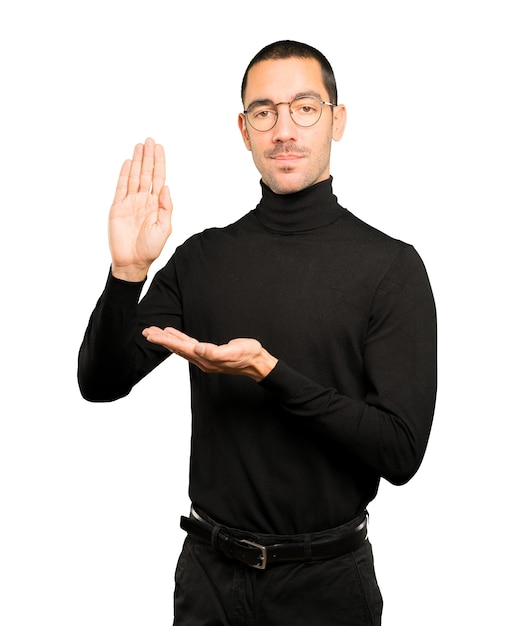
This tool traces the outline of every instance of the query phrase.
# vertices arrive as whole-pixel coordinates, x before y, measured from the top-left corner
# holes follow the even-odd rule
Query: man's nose
[[[290,103],[279,103],[277,106],[277,120],[275,125],[273,128],[273,140],[285,142],[285,141],[296,140],[297,134],[297,127],[292,119],[290,111]]]

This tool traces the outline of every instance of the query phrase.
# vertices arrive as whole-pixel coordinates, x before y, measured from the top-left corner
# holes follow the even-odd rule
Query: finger
[[[129,174],[131,166],[131,160],[126,160],[123,164],[120,172],[118,180],[114,198],[113,203],[117,203],[122,201],[127,195],[128,191],[128,184]]]
[[[171,217],[173,209],[173,206],[170,194],[170,189],[165,185],[160,192],[159,200],[159,204],[158,221],[159,222],[170,227]]]
[[[198,340],[179,330],[173,327],[167,327],[162,331],[169,335],[185,342],[193,344],[199,344]]]
[[[149,192],[151,187],[151,183],[153,175],[155,148],[154,140],[150,138],[147,138],[143,149],[143,154],[142,165],[140,174],[139,191]]]
[[[235,349],[228,344],[219,345],[208,343],[202,343],[198,342],[193,348],[195,354],[199,357],[206,361],[216,363],[227,363],[235,360]]]
[[[154,167],[152,181],[152,193],[159,196],[162,189],[165,183],[166,173],[165,153],[162,145],[156,143],[154,151]]]
[[[174,352],[187,356],[194,356],[193,348],[198,342],[197,340],[176,329],[170,327],[165,329],[161,329],[157,327],[151,327],[144,329],[142,333],[146,339],[152,343],[156,343],[165,347]]]
[[[155,344],[160,345],[166,348],[172,352],[177,352],[181,346],[182,342],[164,332],[162,329],[151,327],[143,330],[142,334],[148,342]]]
[[[140,175],[142,164],[143,148],[144,148],[142,144],[137,144],[134,150],[133,157],[129,174],[128,187],[128,193],[135,193],[138,191],[140,182]]]

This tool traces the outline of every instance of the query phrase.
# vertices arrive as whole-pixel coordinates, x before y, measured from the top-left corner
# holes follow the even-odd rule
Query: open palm
[[[165,157],[163,147],[148,138],[144,145],[138,143],[134,150],[133,159],[125,161],[121,170],[114,199],[109,216],[109,241],[112,259],[112,271],[115,276],[127,280],[143,280],[151,264],[160,254],[171,231],[171,222],[172,204],[169,191],[165,184]]]

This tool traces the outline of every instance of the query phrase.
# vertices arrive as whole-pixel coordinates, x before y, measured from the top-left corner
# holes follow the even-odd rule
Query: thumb
[[[206,349],[207,347],[205,343],[197,343],[194,347],[194,351],[197,356],[204,357],[206,354]]]
[[[160,211],[161,221],[170,220],[173,208],[172,200],[170,195],[170,191],[168,186],[164,186],[161,190],[159,196],[159,207],[163,211]]]

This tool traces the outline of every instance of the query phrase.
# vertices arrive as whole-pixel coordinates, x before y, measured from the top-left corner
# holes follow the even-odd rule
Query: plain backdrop
[[[370,533],[385,603],[384,626],[514,624],[515,479],[515,276],[516,144],[515,25],[510,1],[274,2],[267,3],[136,1],[87,3],[19,1],[0,8],[1,96],[0,134],[2,299],[0,465],[0,623],[5,626],[48,624],[55,626],[170,626],[174,569],[184,536],[178,525],[180,515],[188,512],[189,403],[187,366],[172,357],[121,401],[100,405],[83,401],[76,385],[77,353],[86,324],[108,274],[107,216],[119,170],[135,144],[150,135],[165,146],[174,208],[174,231],[156,268],[162,265],[179,243],[202,228],[227,224],[256,206],[260,196],[259,178],[237,130],[240,81],[248,61],[263,46],[277,39],[299,39],[322,49],[335,68],[341,102],[348,107],[348,124],[343,140],[333,147],[334,190],[343,206],[380,229],[417,247],[432,280],[439,317],[439,392],[434,426],[425,461],[413,481],[400,488],[381,482],[379,496],[370,507]]]

